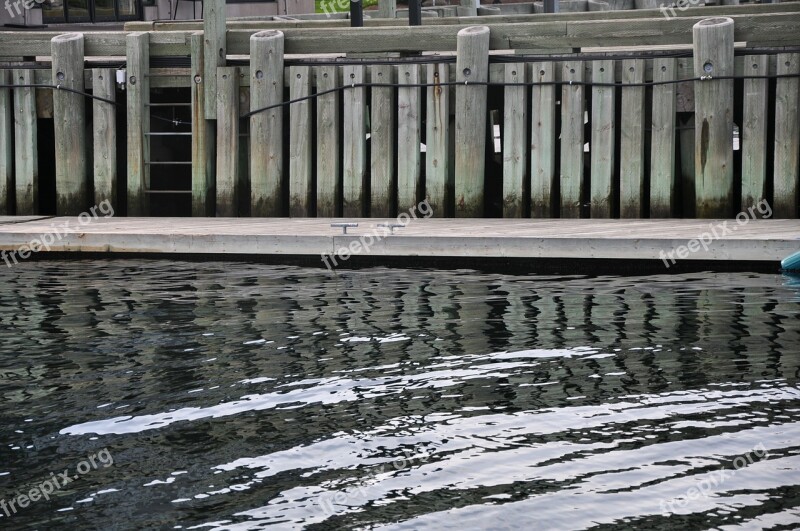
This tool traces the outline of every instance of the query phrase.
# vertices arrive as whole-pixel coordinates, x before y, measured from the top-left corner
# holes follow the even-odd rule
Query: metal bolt
[[[347,228],[350,227],[358,227],[358,223],[331,223],[330,226],[339,228],[338,227],[342,228],[342,234],[347,234]]]

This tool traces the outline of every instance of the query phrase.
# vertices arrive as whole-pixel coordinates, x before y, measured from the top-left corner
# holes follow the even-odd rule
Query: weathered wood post
[[[800,176],[800,159],[798,153],[800,141],[800,81],[796,76],[776,80],[776,101],[774,167],[774,201],[773,210],[776,218],[797,218],[800,214],[798,210],[798,180]],[[800,53],[784,53],[776,56],[778,75],[800,75]]]
[[[284,183],[283,160],[283,106],[277,106],[250,116],[250,161],[251,215],[255,217],[276,216],[283,215],[283,195]],[[253,34],[250,38],[250,107],[251,111],[282,103],[284,91],[284,33],[274,30],[268,30]]]
[[[293,104],[290,108],[289,175],[289,214],[293,217],[308,217],[313,216],[314,187],[312,178],[311,101],[307,99]],[[311,92],[312,81],[311,70],[309,66],[292,66],[289,71],[290,99],[294,100],[309,96]]]
[[[215,207],[215,130],[212,121],[206,120],[205,107],[205,90],[207,83],[205,78],[203,33],[199,32],[192,34],[190,38],[191,56],[191,80],[192,146],[192,216],[213,216]]]
[[[317,96],[317,142],[316,146],[317,162],[316,174],[317,178],[317,215],[321,217],[333,217],[341,214],[341,200],[342,188],[340,155],[341,139],[339,133],[341,121],[340,103],[341,99],[339,90]],[[334,65],[317,66],[317,94],[332,90],[339,86],[340,72],[339,67]]]
[[[562,69],[562,80],[577,83],[562,84],[561,107],[561,117],[560,196],[560,218],[579,218],[584,194],[584,87],[581,83],[583,79],[583,61],[564,61]]]
[[[503,156],[503,216],[509,218],[525,217],[529,194],[529,184],[526,180],[526,167],[529,145],[527,139],[527,108],[528,104],[527,87],[511,85],[504,88],[504,116],[503,125],[504,129]],[[510,63],[505,65],[504,78],[506,82],[511,84],[523,83],[527,80],[525,63]]]
[[[460,4],[457,8],[458,16],[477,16],[477,12],[479,0],[460,0]]]
[[[766,171],[767,151],[768,87],[769,79],[744,79],[743,123],[741,133],[742,167],[742,188],[741,211],[746,211],[750,207],[756,205],[767,197],[767,178]],[[766,76],[769,72],[769,55],[756,55],[744,57],[744,70],[747,75]]]
[[[216,95],[217,67],[226,66],[226,0],[204,0],[203,18],[204,40],[204,67],[205,71],[204,78],[206,84],[205,91],[205,109],[206,119],[212,120],[216,118],[217,108]]]
[[[645,198],[645,162],[644,158],[645,114],[645,87],[636,85],[644,82],[645,64],[644,59],[628,59],[622,61],[622,79],[623,83],[621,103],[621,115],[620,172],[620,218],[637,218],[644,217]],[[635,86],[625,88],[624,84],[630,84]]]
[[[455,129],[456,217],[482,217],[484,213],[484,191],[487,91],[487,87],[484,83],[488,81],[488,58],[490,39],[490,30],[488,26],[475,26],[461,29],[457,35],[456,81],[459,83],[456,88],[455,117]]]
[[[555,142],[556,138],[555,125],[555,91],[556,87],[552,84],[555,80],[555,61],[531,63],[529,67],[531,71],[531,80],[543,84],[531,86],[531,131],[530,142],[531,164],[531,217],[552,217],[554,213],[554,204],[553,191],[555,187]]]
[[[449,147],[450,141],[450,87],[438,84],[449,80],[449,65],[444,63],[427,65],[427,83],[432,85],[427,88],[426,117],[425,196],[431,206],[434,216],[442,218],[446,215],[452,204],[454,185],[450,177],[450,170],[451,164]]]
[[[117,158],[116,141],[117,137],[116,118],[116,109],[114,104],[94,99],[92,105],[94,154],[93,159],[94,204],[98,205],[107,199],[115,208],[117,205]],[[116,99],[115,70],[110,68],[94,68],[92,72],[93,95],[113,101]]]
[[[352,87],[345,90],[343,96],[343,191],[342,210],[344,216],[352,217],[365,215],[368,197],[366,195],[366,140],[366,91],[364,87],[359,85],[364,82],[364,73],[365,67],[361,65],[348,65],[343,68],[343,85]]]
[[[395,87],[375,87],[371,89],[370,143],[371,148],[370,173],[370,199],[369,212],[371,217],[388,217],[394,215],[396,196],[396,180],[394,172],[396,128],[395,117]],[[375,65],[370,68],[372,83],[395,84],[395,67],[391,65]]]
[[[653,87],[650,187],[650,218],[668,218],[674,215],[677,203],[676,190],[677,177],[675,170],[675,156],[676,138],[675,133],[677,84],[662,84]],[[660,82],[667,82],[676,79],[677,71],[677,61],[673,58],[660,58],[653,61],[653,80]]]
[[[616,181],[614,173],[615,163],[615,133],[617,125],[615,121],[616,109],[615,87],[611,86],[604,86],[598,85],[591,88],[592,106],[590,152],[591,163],[590,200],[590,216],[594,218],[610,218],[613,213],[613,204],[616,188]],[[599,60],[592,63],[592,82],[600,84],[614,84],[614,60]]]
[[[15,167],[16,215],[29,215],[38,214],[38,189],[39,185],[36,106],[35,89],[30,87],[14,89],[15,152]],[[34,85],[34,69],[14,69],[13,74],[14,85]]]
[[[234,217],[238,216],[239,194],[239,87],[239,67],[222,67],[217,69],[217,150],[216,173],[216,215],[220,217]]]
[[[695,168],[696,214],[697,218],[728,217],[733,213],[733,108],[734,86],[733,80],[713,78],[734,75],[734,21],[727,16],[702,20],[693,26],[694,75],[705,79],[695,82]]]
[[[401,86],[398,90],[397,102],[398,124],[397,171],[397,206],[398,212],[406,212],[415,207],[422,193],[421,156],[420,148],[421,136],[421,88],[413,86],[420,83],[419,64],[405,64],[398,67],[398,82]],[[402,85],[412,85],[406,88]]]
[[[56,181],[56,215],[77,215],[89,208],[86,152],[85,115],[85,99],[82,95],[60,90],[53,90],[53,98]],[[52,84],[79,91],[84,91],[83,63],[84,59],[84,37],[79,32],[55,36],[51,41],[52,61]]]
[[[127,117],[127,216],[144,216],[147,212],[147,197],[145,191],[149,183],[149,142],[145,134],[150,131],[150,114],[147,105],[150,93],[149,70],[149,33],[129,33],[126,38],[127,46],[127,78],[126,95]]]
[[[11,215],[13,204],[12,200],[14,183],[13,178],[13,136],[12,119],[13,113],[10,89],[0,88],[0,215]],[[0,70],[0,84],[5,85],[11,84],[12,72],[8,70]]]

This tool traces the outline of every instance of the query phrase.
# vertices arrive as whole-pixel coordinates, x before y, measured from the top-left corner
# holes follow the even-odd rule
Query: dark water
[[[1,528],[130,529],[390,528],[395,529],[676,529],[792,529],[800,525],[800,288],[781,275],[728,274],[634,277],[516,277],[472,273],[373,269],[330,275],[321,270],[260,265],[120,261],[22,264],[0,274],[0,499],[18,503],[8,518],[0,508]],[[21,508],[18,498],[65,471],[76,480]]]

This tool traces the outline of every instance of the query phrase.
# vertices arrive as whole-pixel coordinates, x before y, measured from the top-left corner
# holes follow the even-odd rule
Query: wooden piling
[[[205,109],[206,119],[215,120],[217,112],[216,84],[217,78],[217,67],[225,66],[227,49],[226,38],[226,0],[204,0],[203,4],[204,66],[204,79],[206,83],[205,92]]]
[[[398,81],[399,85],[397,107],[398,119],[397,166],[397,209],[400,213],[410,211],[417,206],[422,191],[421,156],[420,146],[421,140],[421,88],[412,86],[405,87],[402,85],[415,85],[420,83],[419,65],[413,64],[401,64],[398,68]]]
[[[317,215],[321,217],[333,217],[341,215],[341,196],[342,192],[341,167],[341,141],[339,131],[341,122],[340,107],[341,93],[337,90],[332,92],[318,96],[316,101],[317,109],[317,141],[316,145],[317,163],[316,173],[317,195]],[[316,66],[317,93],[322,93],[337,88],[340,83],[340,67],[334,66]]]
[[[742,184],[741,211],[746,211],[750,207],[756,205],[767,197],[767,178],[766,173],[767,149],[768,96],[768,79],[745,79],[743,94],[743,121],[740,137],[740,148],[742,152]],[[769,72],[769,55],[754,55],[744,57],[743,62],[745,75],[766,76]]]
[[[150,131],[150,115],[148,105],[150,92],[149,67],[149,33],[137,33],[129,33],[126,38],[127,66],[126,106],[127,110],[127,216],[142,216],[147,214],[147,199],[145,190],[149,188],[149,142],[145,134]]]
[[[0,215],[13,215],[13,200],[14,186],[13,163],[14,152],[13,147],[13,111],[11,95],[11,89],[0,88]],[[12,71],[0,69],[0,85],[10,85],[12,81]]]
[[[584,147],[584,87],[580,84],[571,85],[564,83],[562,87],[561,105],[562,109],[561,128],[560,175],[560,218],[579,218],[581,213],[581,203],[583,195]],[[562,69],[562,81],[583,82],[583,61],[564,61]]]
[[[776,83],[774,173],[774,193],[773,208],[774,216],[778,218],[795,218],[800,217],[798,209],[798,180],[800,176],[800,111],[800,77],[778,79]],[[776,55],[777,75],[800,74],[800,53],[786,53]]]
[[[734,75],[734,23],[731,18],[719,17],[702,20],[693,26],[694,76],[707,78],[695,83],[695,169],[696,217],[701,218],[727,217],[733,214],[733,108],[734,86],[733,80],[713,78]]]
[[[449,147],[450,129],[449,111],[450,97],[450,90],[448,86],[444,86],[437,84],[449,81],[449,65],[443,63],[427,65],[426,77],[427,83],[431,84],[426,91],[426,116],[425,197],[430,205],[434,216],[441,217],[446,215],[452,206],[454,187],[450,170],[451,164]]]
[[[514,218],[525,217],[529,195],[529,184],[527,178],[527,162],[528,152],[527,129],[527,90],[525,86],[511,86],[504,87],[503,154],[503,216],[507,218]],[[525,83],[527,79],[526,65],[522,63],[507,63],[504,69],[504,78],[506,83]]]
[[[314,215],[312,209],[314,205],[314,185],[312,177],[311,101],[307,99],[293,104],[289,108],[290,120],[289,163],[289,215],[293,217],[310,217]],[[311,70],[309,66],[292,66],[289,70],[290,99],[294,100],[310,96],[311,91]]]
[[[396,130],[395,115],[396,111],[395,88],[374,86],[371,90],[370,145],[370,199],[369,212],[371,217],[389,217],[395,215],[396,191],[396,181],[394,173],[395,163],[395,146]],[[395,83],[395,67],[391,65],[372,65],[370,69],[372,82],[378,84],[386,83],[391,84]]]
[[[97,100],[93,100],[92,106],[93,152],[93,178],[94,204],[99,205],[105,201],[109,201],[113,207],[117,208],[117,155],[116,142],[117,138],[116,115],[116,106],[112,103]],[[116,70],[111,68],[94,68],[92,72],[92,80],[93,94],[111,101],[116,101]]]
[[[625,84],[635,84],[644,82],[645,64],[644,59],[630,59],[622,61],[622,83],[620,160],[620,218],[639,218],[645,216],[644,208],[645,204],[645,183],[644,178],[645,162],[644,158],[645,134],[645,88],[641,86],[626,87]]]
[[[198,217],[213,216],[215,211],[215,129],[212,121],[206,120],[205,105],[205,90],[207,83],[205,76],[204,59],[204,40],[203,33],[197,32],[192,34],[190,38],[191,58],[190,82],[192,123],[192,215]]]
[[[54,90],[53,97],[55,151],[56,215],[77,215],[83,212],[90,206],[88,196],[89,191],[86,152],[85,100],[83,95],[61,90]],[[66,88],[83,92],[85,88],[84,83],[84,37],[79,32],[55,36],[51,41],[52,61],[52,84]]]
[[[356,86],[364,82],[364,67],[357,65],[348,65],[343,68],[343,85],[355,87],[344,89],[343,102],[343,215],[349,217],[358,217],[366,214],[366,185],[365,181],[366,163],[366,115],[365,88]]]
[[[649,205],[651,218],[668,218],[675,214],[677,205],[676,188],[675,156],[676,142],[675,130],[676,122],[676,83],[653,85],[652,112],[651,159],[650,170],[650,198]],[[669,82],[675,80],[677,75],[677,61],[673,58],[658,58],[653,61],[653,82]]]
[[[396,0],[378,0],[378,13],[380,18],[387,18],[392,19],[396,18],[397,4]]]
[[[14,136],[16,208],[16,215],[31,215],[38,214],[38,190],[39,184],[38,163],[37,121],[34,88],[19,88],[14,90],[14,111],[15,132]],[[14,85],[34,85],[34,69],[14,69],[13,73]]]
[[[456,82],[455,123],[455,166],[456,180],[455,184],[456,206],[455,212],[457,217],[482,217],[484,213],[484,187],[487,99],[487,86],[480,84],[488,81],[488,59],[490,30],[488,26],[475,26],[461,29],[457,35]]]
[[[238,215],[239,194],[240,190],[238,161],[239,155],[239,67],[219,67],[217,71],[217,149],[216,172],[216,216],[221,217],[234,217]]]
[[[276,30],[268,30],[253,34],[250,38],[250,111],[270,106],[275,107],[250,116],[250,163],[251,215],[255,217],[276,216],[284,215],[283,201],[284,193],[283,149],[283,118],[284,108],[278,104],[284,102],[284,33]]]
[[[556,188],[555,161],[555,100],[555,86],[548,84],[532,85],[531,92],[531,136],[530,140],[531,160],[531,217],[540,218],[551,217],[555,214],[554,209],[553,192]],[[555,79],[555,62],[534,62],[529,65],[532,80],[541,83],[552,83]]]
[[[615,149],[615,133],[616,129],[615,116],[616,107],[615,88],[608,86],[593,86],[592,91],[592,114],[591,118],[590,165],[590,217],[595,218],[608,218],[612,216],[615,187],[614,157]],[[614,60],[599,60],[592,63],[592,83],[614,84]]]

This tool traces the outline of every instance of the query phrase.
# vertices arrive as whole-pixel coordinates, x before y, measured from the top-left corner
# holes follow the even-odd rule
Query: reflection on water
[[[272,525],[284,528],[510,529],[615,527],[656,528],[791,528],[800,523],[800,288],[780,275],[723,274],[635,277],[498,276],[473,273],[375,269],[331,274],[321,270],[246,264],[118,261],[22,264],[0,275],[0,499],[9,500],[107,447],[115,465],[90,471],[45,500],[38,500],[7,518],[0,507],[0,527],[66,525],[70,528],[152,528],[255,529]]]

